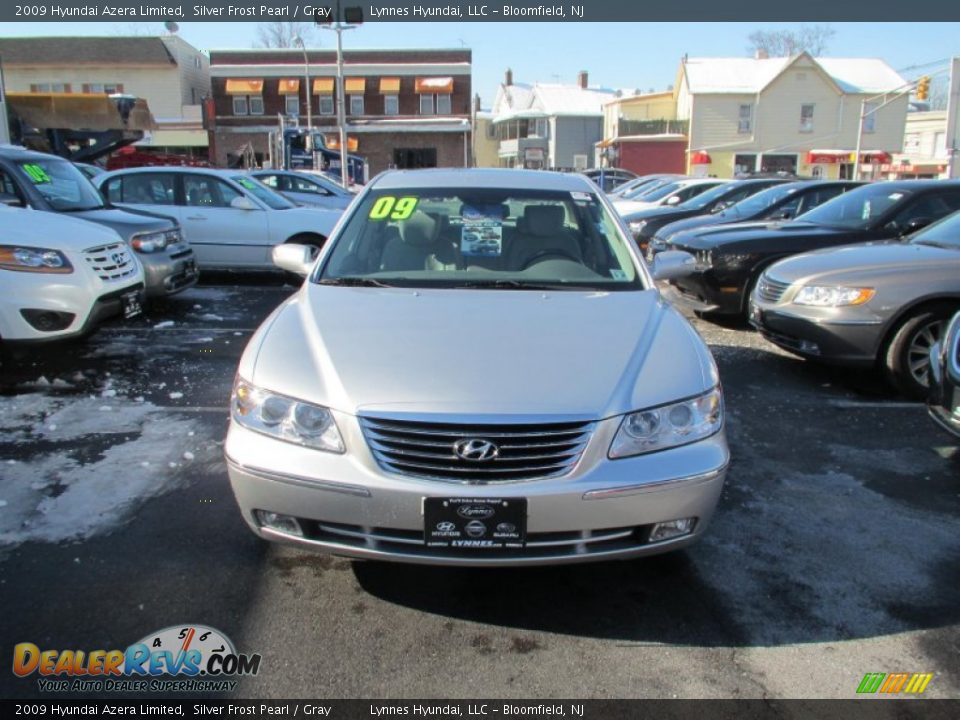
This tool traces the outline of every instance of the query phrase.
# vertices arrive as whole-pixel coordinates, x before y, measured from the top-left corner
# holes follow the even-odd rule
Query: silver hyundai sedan
[[[666,552],[692,543],[705,531],[719,498],[729,460],[718,370],[702,338],[660,295],[653,280],[688,273],[694,258],[681,252],[661,253],[649,271],[633,248],[628,232],[597,188],[579,175],[517,170],[420,170],[383,173],[365,188],[316,258],[302,245],[277,246],[274,263],[307,278],[300,290],[273,312],[253,336],[240,362],[231,403],[231,423],[225,446],[231,484],[244,519],[259,536],[348,557],[450,565],[520,565],[593,561]]]

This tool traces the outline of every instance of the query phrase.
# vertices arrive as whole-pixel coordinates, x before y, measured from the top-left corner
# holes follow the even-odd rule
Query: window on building
[[[349,95],[349,109],[350,115],[359,116],[364,114],[364,95]]]
[[[383,95],[384,103],[384,115],[399,115],[399,99],[398,95]]]
[[[394,167],[401,169],[409,169],[437,167],[437,152],[435,148],[423,148],[405,149],[399,148],[394,150]]]
[[[31,92],[38,93],[71,93],[71,85],[68,83],[39,83],[37,84],[31,84]]]
[[[236,95],[232,97],[233,105],[233,115],[249,115],[249,106],[247,96],[242,96]]]
[[[264,115],[264,104],[262,96],[249,96],[249,111],[251,115]]]
[[[937,158],[942,158],[948,156],[946,145],[946,136],[945,132],[936,132],[934,135],[933,156]]]
[[[756,154],[736,154],[734,158],[734,175],[751,174],[756,171],[756,166],[757,158]]]
[[[326,94],[328,95],[320,95],[319,100],[319,113],[322,115],[333,115],[335,112],[335,107],[333,95]]]
[[[83,85],[83,93],[93,93],[116,94],[123,93],[123,85],[120,83],[88,83]]]
[[[420,115],[435,115],[434,100],[434,95],[430,94],[420,94]]]
[[[752,132],[752,118],[753,104],[742,104],[739,106],[738,123],[738,133],[743,134],[748,134]]]
[[[814,104],[801,104],[800,120],[800,124],[799,128],[800,132],[805,133],[813,132],[814,126]]]
[[[876,119],[878,106],[877,103],[864,103],[863,110],[864,113],[862,129],[864,134],[876,133]]]
[[[437,96],[436,99],[437,115],[448,115],[452,114],[452,107],[451,96],[448,94],[442,94]]]
[[[582,171],[587,169],[587,163],[588,159],[587,155],[583,154],[574,154],[573,157],[574,169],[578,171]]]
[[[287,115],[294,116],[299,115],[300,104],[298,95],[288,95],[285,96],[285,111]]]
[[[530,136],[545,138],[548,136],[548,122],[546,118],[539,118],[534,120],[532,124],[529,127],[529,132]]]

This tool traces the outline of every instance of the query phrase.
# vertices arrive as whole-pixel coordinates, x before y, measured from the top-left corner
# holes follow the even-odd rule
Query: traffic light
[[[313,16],[315,24],[320,26],[333,24],[332,23],[334,19],[333,15],[334,11],[334,7],[325,6],[315,7]]]
[[[917,81],[916,94],[917,100],[927,100],[929,96],[930,77],[924,76]]]

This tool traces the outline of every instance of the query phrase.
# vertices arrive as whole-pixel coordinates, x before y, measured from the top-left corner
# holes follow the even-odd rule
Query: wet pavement
[[[10,668],[13,644],[26,641],[51,650],[121,648],[164,627],[196,622],[222,630],[241,651],[263,654],[260,674],[242,681],[234,697],[851,697],[866,672],[933,672],[928,697],[958,697],[960,644],[960,454],[957,441],[934,426],[921,406],[895,398],[873,374],[815,367],[785,354],[743,328],[694,321],[717,357],[724,385],[733,463],[712,529],[699,545],[680,553],[637,561],[542,569],[445,569],[350,562],[263,543],[246,530],[233,501],[221,455],[230,389],[239,355],[257,324],[294,289],[281,285],[228,280],[189,290],[133,321],[112,323],[84,342],[3,351],[0,360],[0,621],[5,668]],[[0,670],[0,697],[39,696],[36,678],[22,680]]]

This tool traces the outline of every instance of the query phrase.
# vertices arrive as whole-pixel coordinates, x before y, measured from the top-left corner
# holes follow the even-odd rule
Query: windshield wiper
[[[582,287],[572,285],[568,283],[558,282],[553,283],[537,282],[531,282],[512,279],[499,279],[495,280],[475,280],[458,283],[453,287],[457,288],[478,289],[512,289],[535,290],[560,290],[583,289]]]
[[[60,212],[81,212],[99,209],[103,209],[107,206],[100,205],[95,206],[81,207],[75,207],[65,208],[58,211]]]
[[[353,287],[372,287],[391,288],[395,286],[374,278],[358,277],[341,277],[339,278],[322,278],[316,282],[321,285]]]

